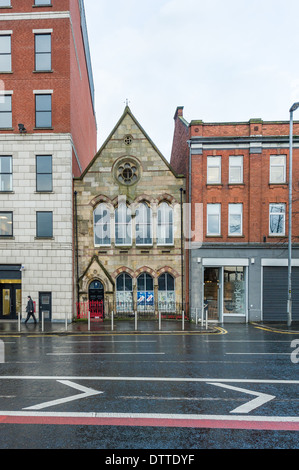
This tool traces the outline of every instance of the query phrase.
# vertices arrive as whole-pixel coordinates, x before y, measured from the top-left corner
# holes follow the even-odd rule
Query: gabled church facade
[[[74,180],[77,248],[76,252],[77,268],[77,302],[102,301],[106,313],[112,310],[125,312],[144,311],[155,314],[158,310],[167,312],[180,311],[185,300],[184,293],[185,289],[183,276],[184,270],[181,246],[181,222],[185,183],[184,177],[176,174],[148,136],[127,106],[122,116],[110,135],[83,174]]]

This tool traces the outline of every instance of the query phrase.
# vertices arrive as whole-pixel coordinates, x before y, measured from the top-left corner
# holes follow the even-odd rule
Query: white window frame
[[[244,158],[243,155],[233,155],[229,157],[229,184],[243,184],[244,178],[243,173],[244,169],[243,162]],[[233,181],[232,176],[232,169],[235,168],[240,168],[240,180],[238,181]],[[238,164],[235,163],[237,162],[235,161],[240,160],[240,163]]]
[[[236,236],[236,237],[244,235],[243,234],[243,204],[241,203],[231,203],[233,204],[229,204],[229,217],[228,226],[229,236]],[[234,215],[240,216],[240,233],[232,233],[230,229],[231,225],[231,216]],[[238,207],[241,210],[238,212],[234,212]]]
[[[270,203],[269,206],[269,235],[273,237],[274,236],[280,237],[285,236],[286,232],[286,203]],[[271,214],[273,218],[273,216],[277,215],[278,214],[284,215],[283,216],[283,232],[279,233],[275,232],[271,232]],[[274,207],[272,206],[283,206],[284,208],[284,212],[282,213],[277,212],[273,212],[270,210]]]
[[[170,204],[164,201],[159,204],[157,214],[157,246],[172,246],[174,243],[174,211]],[[166,241],[168,237],[172,240],[169,243]]]
[[[207,235],[210,236],[220,236],[221,234],[221,204],[215,203],[216,204],[211,203],[213,204],[207,204]],[[214,215],[218,216],[218,229],[219,229],[217,233],[215,232],[209,232],[209,216],[216,216]]]
[[[271,155],[270,158],[270,184],[285,184],[286,182],[286,155]],[[283,169],[283,180],[278,182],[277,181],[273,181],[272,174],[273,167],[274,168],[279,168],[282,167]],[[282,164],[277,164],[273,163],[273,160],[276,158],[284,158],[284,163]]]
[[[97,247],[107,247],[111,246],[111,212],[109,206],[105,203],[100,203],[95,209],[93,213],[94,229],[94,246]],[[100,231],[104,230],[102,229],[105,224],[107,224],[108,228],[107,232],[109,236],[109,242],[107,243],[101,243],[103,241],[103,237],[101,240],[97,235],[97,237],[100,242],[100,243],[96,243],[96,228],[97,226],[101,227]],[[96,223],[95,220],[97,210],[99,210],[102,212],[106,210],[107,212],[107,219],[106,221],[105,216],[101,221]]]
[[[222,157],[218,155],[216,156],[208,156],[207,159],[207,184],[221,184],[222,170],[221,172],[222,161],[221,163]],[[219,170],[219,178],[216,180],[210,180],[210,171],[208,171],[212,168],[218,168]]]

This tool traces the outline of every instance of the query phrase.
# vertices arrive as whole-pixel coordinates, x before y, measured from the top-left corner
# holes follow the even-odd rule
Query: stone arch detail
[[[133,270],[127,267],[123,266],[114,271],[114,274],[113,272],[112,276],[115,280],[120,274],[125,273],[129,274],[132,278],[135,278],[135,274]]]
[[[157,278],[157,273],[151,268],[147,266],[144,266],[135,271],[135,277],[137,278],[140,274],[144,273],[148,273],[149,274],[155,279]]]
[[[181,277],[180,276],[180,274],[174,269],[168,266],[166,266],[159,268],[157,271],[157,277],[165,273],[169,273],[170,274],[175,278]]]

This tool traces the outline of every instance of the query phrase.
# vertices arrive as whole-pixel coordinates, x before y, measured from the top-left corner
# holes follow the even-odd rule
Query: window
[[[12,157],[10,156],[0,156],[0,192],[7,192],[12,191]]]
[[[37,6],[44,6],[51,5],[51,0],[35,0],[34,4]]]
[[[111,244],[110,229],[110,210],[106,204],[100,204],[94,211],[94,242],[95,246],[108,246]]]
[[[11,72],[11,36],[9,35],[0,35],[0,72]]]
[[[211,157],[207,157],[207,184],[220,184],[221,182],[221,157],[219,156],[209,156]]]
[[[13,235],[13,213],[11,212],[0,212],[0,237],[12,237]]]
[[[51,94],[37,94],[35,95],[36,117],[36,128],[51,128],[52,126],[52,98]]]
[[[152,245],[152,210],[146,203],[142,203],[137,207],[136,212],[135,222],[136,230],[136,245]]]
[[[157,226],[157,245],[169,245],[173,244],[174,240],[173,227],[173,210],[165,201],[159,205],[158,209]]]
[[[154,284],[153,279],[150,275],[146,273],[142,273],[137,279],[137,309],[144,311],[154,311]]]
[[[158,282],[158,305],[160,311],[175,311],[175,280],[172,275],[168,273],[164,273],[159,277]]]
[[[12,96],[10,95],[0,95],[0,129],[12,128]]]
[[[36,192],[52,192],[53,188],[52,187],[52,156],[36,156]]]
[[[221,228],[221,204],[207,204],[207,235],[220,235],[221,231],[220,226]]]
[[[242,235],[243,213],[243,204],[229,204],[229,235]]]
[[[232,184],[242,184],[243,182],[243,156],[230,156],[229,159],[229,183]]]
[[[117,302],[116,307],[117,311],[129,311],[129,312],[133,311],[133,281],[130,275],[126,273],[122,273],[117,277],[116,282],[116,300]]]
[[[35,34],[35,71],[51,71],[51,34]]]
[[[132,245],[132,226],[131,211],[126,205],[122,203],[118,207],[115,212],[115,245]]]
[[[286,205],[284,204],[270,204],[269,226],[269,231],[270,235],[285,235],[285,219]]]
[[[37,238],[52,238],[53,236],[53,213],[51,212],[38,212],[36,213],[37,221],[37,232],[36,234]]]
[[[274,184],[285,183],[286,183],[286,156],[284,155],[280,155],[276,156],[270,156],[270,183]]]

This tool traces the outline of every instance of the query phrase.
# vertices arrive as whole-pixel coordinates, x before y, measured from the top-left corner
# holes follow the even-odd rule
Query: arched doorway
[[[91,317],[95,317],[102,316],[104,317],[104,287],[102,283],[98,280],[94,280],[89,286],[89,305]]]

